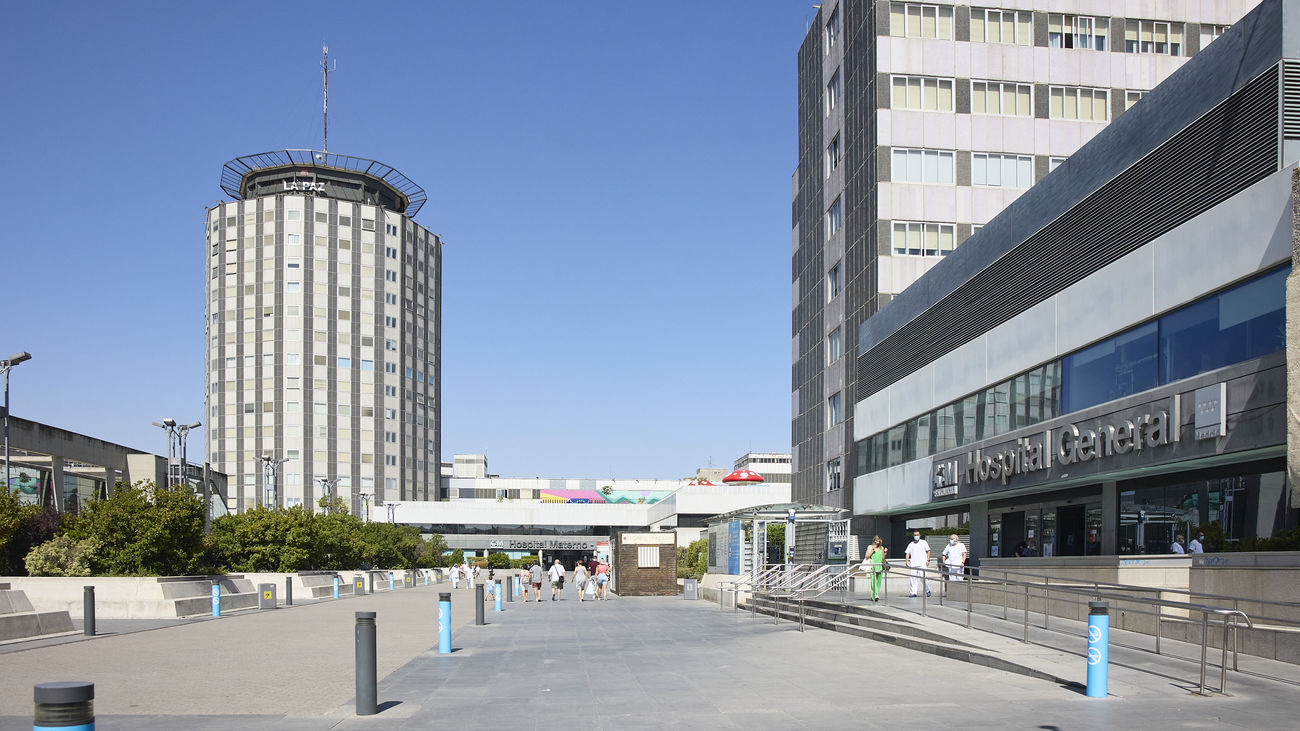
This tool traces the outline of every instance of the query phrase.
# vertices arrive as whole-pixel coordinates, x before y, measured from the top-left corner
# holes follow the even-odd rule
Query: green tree
[[[464,551],[458,548],[452,551],[450,559],[449,565],[454,566],[461,565],[464,561]]]
[[[204,555],[203,528],[204,507],[201,499],[183,485],[159,486],[146,482],[130,485],[119,482],[109,498],[89,502],[78,516],[69,522],[68,534],[75,542],[95,538],[101,547],[92,562],[93,572],[114,575],[185,575],[198,568]]]
[[[492,552],[487,557],[487,563],[490,568],[498,569],[509,568],[511,563],[507,554],[503,552]]]
[[[678,578],[702,578],[707,571],[708,553],[708,538],[702,538],[688,544],[685,548],[678,548]]]

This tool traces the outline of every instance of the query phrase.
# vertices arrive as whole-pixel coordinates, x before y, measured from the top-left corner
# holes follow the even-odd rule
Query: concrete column
[[[970,555],[967,560],[976,560],[989,555],[990,545],[990,539],[988,521],[988,502],[971,502],[969,511],[970,531]]]
[[[54,455],[51,459],[51,477],[53,488],[54,506],[57,511],[61,512],[65,511],[63,491],[64,469],[64,458]]]
[[[1292,269],[1286,280],[1285,295],[1286,318],[1285,323],[1287,366],[1287,466],[1290,495],[1289,505],[1293,508],[1300,508],[1300,424],[1300,377],[1300,169],[1292,173]]]
[[[1116,555],[1118,550],[1119,495],[1116,482],[1102,482],[1102,524],[1100,533],[1101,555]]]

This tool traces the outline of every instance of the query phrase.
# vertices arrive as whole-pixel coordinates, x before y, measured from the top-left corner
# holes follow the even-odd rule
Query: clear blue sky
[[[790,450],[790,190],[796,155],[796,51],[814,11],[807,1],[717,3],[335,2],[7,3],[0,29],[0,133],[5,149],[0,191],[1,352],[30,351],[35,358],[12,371],[13,414],[142,449],[165,452],[165,437],[150,421],[203,419],[204,208],[221,200],[220,167],[233,157],[275,149],[321,147],[320,45],[327,43],[340,68],[330,79],[330,150],[389,163],[423,187],[430,197],[416,221],[443,236],[443,460],[462,452],[487,453],[491,470],[504,476],[676,478],[749,452]],[[192,437],[191,459],[203,451]]]

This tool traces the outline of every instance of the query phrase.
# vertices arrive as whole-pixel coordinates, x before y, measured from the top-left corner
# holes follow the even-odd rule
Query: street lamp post
[[[396,504],[392,503],[386,503],[385,506],[387,508],[389,520],[388,522],[391,524],[395,523],[395,514]]]
[[[284,458],[278,459],[267,453],[260,458],[263,463],[264,491],[264,503],[272,507],[278,507],[278,472],[279,466],[289,460]]]
[[[12,367],[31,359],[30,353],[24,351],[11,355],[7,360],[0,360],[0,371],[3,371],[5,380],[4,385],[4,444],[5,490],[9,491],[11,480],[11,470],[9,438],[9,419],[10,405],[9,372]]]
[[[332,513],[335,490],[339,481],[338,478],[328,478],[322,477],[317,480],[320,484],[323,492],[327,498],[326,508],[325,509],[327,514]]]
[[[152,424],[166,431],[168,435],[168,479],[170,484],[174,484],[178,481],[188,486],[187,469],[187,438],[189,431],[202,427],[201,422],[181,425],[171,418],[166,418],[159,422],[152,422]]]
[[[370,522],[371,513],[370,508],[372,501],[374,497],[373,494],[365,493],[361,493],[360,497],[364,511],[365,518],[363,522]]]

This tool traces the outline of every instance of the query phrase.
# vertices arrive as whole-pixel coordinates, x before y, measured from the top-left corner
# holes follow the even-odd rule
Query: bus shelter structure
[[[748,574],[774,563],[809,564],[844,563],[848,555],[848,513],[846,509],[823,505],[791,502],[754,506],[713,516],[705,520],[709,533],[709,573]],[[784,525],[784,544],[776,557],[769,556],[768,529],[770,525]]]

